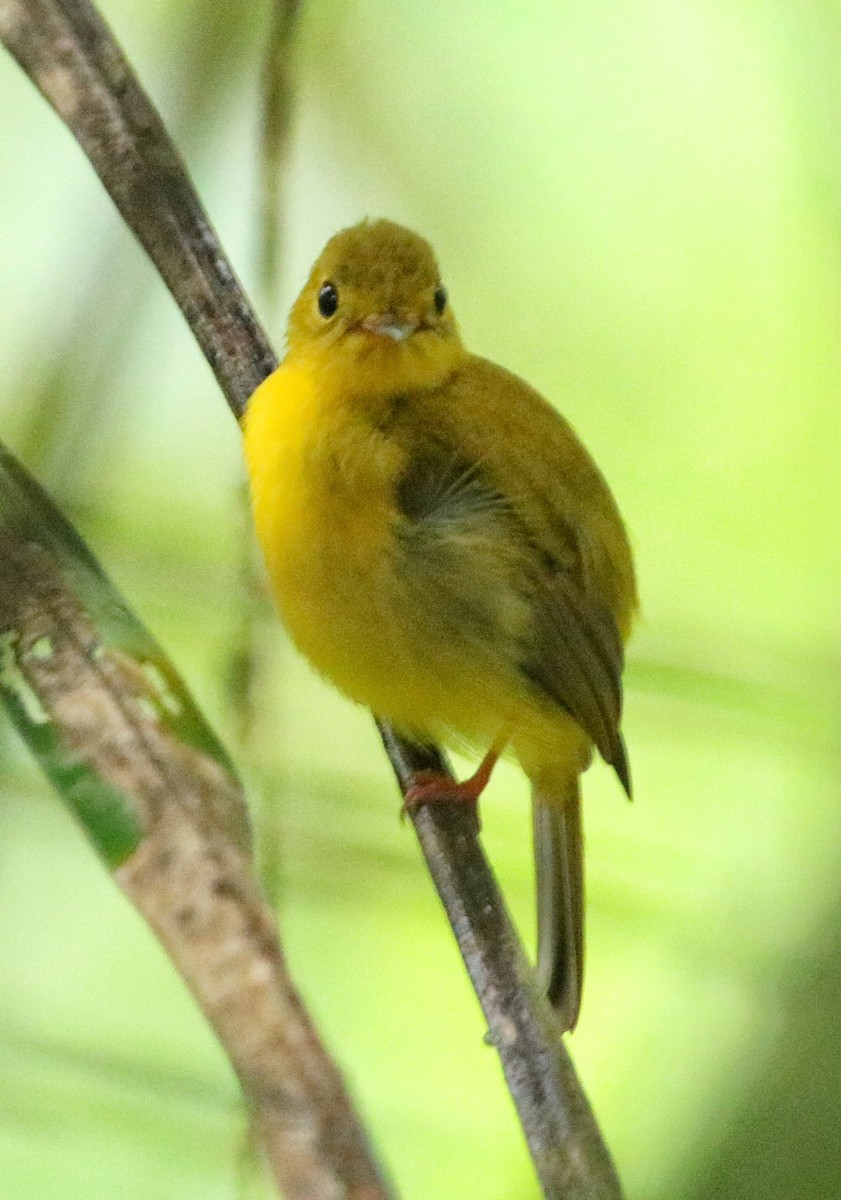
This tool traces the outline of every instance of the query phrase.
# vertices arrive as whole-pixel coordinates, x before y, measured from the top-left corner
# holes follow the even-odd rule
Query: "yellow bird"
[[[379,220],[344,229],[328,242],[290,313],[285,360],[251,397],[243,426],[256,526],[276,603],[296,647],[341,691],[410,738],[478,749],[486,755],[476,775],[458,786],[463,798],[475,801],[500,753],[513,753],[532,784],[538,907],[538,966],[564,1028],[573,1028],[579,1010],[583,961],[583,874],[579,780],[596,747],[630,793],[629,770],[620,731],[623,648],[638,601],[632,557],[622,520],[605,479],[567,422],[524,380],[464,349],[432,249],[424,239],[391,221]],[[452,794],[452,783],[424,776],[406,794],[409,805]]]

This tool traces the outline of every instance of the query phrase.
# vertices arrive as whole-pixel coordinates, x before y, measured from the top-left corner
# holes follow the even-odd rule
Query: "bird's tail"
[[[533,789],[533,831],[536,877],[537,923],[537,976],[565,1030],[572,1030],[577,1022],[582,992],[584,939],[584,864],[579,782],[576,776],[555,790],[542,785]]]

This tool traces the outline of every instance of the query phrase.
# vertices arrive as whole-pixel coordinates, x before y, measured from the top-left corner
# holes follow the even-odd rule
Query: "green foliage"
[[[141,820],[133,797],[109,778],[91,754],[96,747],[96,739],[76,737],[77,717],[71,705],[102,706],[104,697],[114,697],[116,704],[129,703],[137,710],[135,723],[148,719],[157,730],[166,730],[179,744],[191,746],[232,770],[224,749],[195,706],[174,668],[101,570],[85,544],[38,485],[0,443],[0,542],[6,574],[0,589],[0,693],[11,716],[40,766],[81,822],[107,864],[118,867],[138,845],[142,837]],[[91,673],[89,683],[80,682],[77,695],[54,695],[52,677],[61,677],[68,650],[80,652],[79,663]],[[239,839],[248,837],[241,813],[231,813]],[[111,687],[114,682],[124,691],[125,697]]]
[[[586,778],[590,947],[582,1022],[570,1045],[634,1200],[816,1200],[833,1194],[840,1171],[839,903],[838,614],[839,309],[837,75],[841,30],[828,7],[750,3],[456,3],[421,6],[313,0],[302,9],[298,111],[282,229],[284,305],[330,231],[371,212],[413,224],[435,244],[467,344],[519,371],[558,402],[600,461],[626,513],[638,552],[645,615],[631,650],[626,710],[636,801],[626,807],[608,773],[596,767]],[[231,744],[236,721],[222,687],[241,613],[238,433],[176,312],[99,191],[78,151],[11,64],[0,58],[1,156],[16,165],[0,198],[0,271],[7,301],[0,339],[1,432],[75,520]],[[352,1080],[407,1197],[536,1196],[512,1113],[410,834],[396,822],[397,797],[368,716],[338,699],[292,655],[270,617],[255,629],[262,672],[248,761],[265,859],[273,859],[282,929],[296,975]],[[242,1125],[230,1072],[168,963],[10,742],[4,742],[0,842],[0,1174],[12,1196],[236,1196]],[[111,4],[108,16],[177,132],[222,237],[250,285],[261,21],[218,4]],[[483,808],[488,847],[527,934],[532,922],[526,793],[513,768],[503,768]]]

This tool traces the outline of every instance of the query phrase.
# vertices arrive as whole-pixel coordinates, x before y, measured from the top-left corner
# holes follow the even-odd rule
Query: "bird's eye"
[[[436,312],[440,315],[443,313],[447,303],[447,291],[441,286],[439,286],[434,293],[433,301]]]
[[[321,315],[326,319],[332,317],[336,312],[338,307],[339,301],[337,289],[333,283],[328,281],[323,284],[320,289],[318,295],[318,308]]]

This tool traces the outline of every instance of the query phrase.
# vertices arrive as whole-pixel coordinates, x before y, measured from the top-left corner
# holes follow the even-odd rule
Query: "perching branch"
[[[478,823],[469,806],[457,800],[451,804],[439,802],[413,810],[411,815],[428,867],[446,911],[488,1025],[488,1038],[497,1050],[545,1196],[551,1200],[622,1200],[622,1191],[613,1163],[570,1059],[562,1043],[559,1023],[545,996],[539,991],[501,894],[478,840]],[[435,747],[410,746],[398,740],[389,728],[380,725],[381,736],[404,792],[418,770],[448,770],[446,762]]]
[[[86,0],[0,0],[0,37],[76,136],[127,222],[149,252],[202,347],[236,416],[241,417],[250,394],[275,364],[275,357],[232,271],[159,118],[102,21]],[[412,821],[454,930],[504,1068],[545,1195],[551,1200],[620,1200],[622,1190],[547,1003],[535,993],[527,963],[478,840],[476,825],[463,804],[440,804],[416,811]],[[413,766],[441,760],[437,751],[407,745],[387,729],[380,732],[402,787]]]
[[[389,1194],[339,1073],[321,1043],[287,973],[274,922],[254,879],[246,806],[239,782],[224,752],[163,653],[106,578],[80,538],[16,461],[0,446],[0,691],[18,726],[42,766],[80,820],[122,889],[151,925],[217,1033],[238,1076],[275,1178],[290,1200],[388,1200]]]

